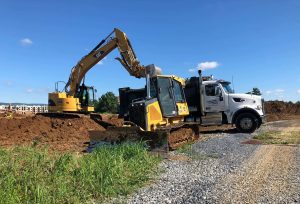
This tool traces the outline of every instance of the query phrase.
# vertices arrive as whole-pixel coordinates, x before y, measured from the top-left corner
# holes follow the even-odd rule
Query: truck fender
[[[239,114],[240,115],[242,113],[250,113],[252,114],[257,118],[258,124],[261,124],[262,122],[259,114],[254,110],[250,108],[242,108],[235,112],[232,118],[232,124],[235,124],[236,120]]]

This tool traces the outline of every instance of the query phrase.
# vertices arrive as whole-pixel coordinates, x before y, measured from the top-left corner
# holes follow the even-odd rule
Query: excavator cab
[[[83,84],[79,86],[75,94],[75,97],[68,97],[66,92],[59,91],[58,88],[58,83],[56,83],[55,87],[55,92],[49,93],[48,107],[48,111],[51,113],[87,113],[94,112],[94,104],[93,104],[95,97],[95,91],[94,87],[86,86],[83,82]]]
[[[79,85],[78,92],[76,94],[76,98],[79,98],[79,103],[80,101],[81,107],[83,112],[93,112],[94,110],[95,91],[95,90],[93,86],[85,86],[84,82],[80,87]]]
[[[182,87],[182,85],[177,81],[171,77],[155,77],[151,79],[150,97],[157,98],[159,102],[163,117],[169,117],[167,118],[178,116],[179,114],[178,110],[177,109],[177,102],[184,103],[186,102],[185,99]]]
[[[158,128],[182,122],[185,116],[189,114],[189,112],[183,90],[184,82],[181,78],[175,76],[159,75],[150,78],[145,88],[139,89],[121,88],[119,89],[120,101],[120,113],[119,117],[124,118],[125,121],[129,121],[137,125],[146,131],[153,131]]]

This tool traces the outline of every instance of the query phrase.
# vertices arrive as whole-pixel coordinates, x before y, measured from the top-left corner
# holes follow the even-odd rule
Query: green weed
[[[132,192],[149,180],[155,171],[157,166],[161,158],[149,155],[143,144],[123,144],[118,146],[109,146],[96,149],[93,153],[85,155],[65,154],[49,154],[47,150],[42,150],[32,147],[26,147],[16,148],[12,150],[0,150],[0,203],[84,203],[101,202],[108,198],[120,195],[126,195]]]
[[[298,131],[270,131],[259,134],[253,137],[253,139],[261,140],[264,144],[300,144],[300,132]]]

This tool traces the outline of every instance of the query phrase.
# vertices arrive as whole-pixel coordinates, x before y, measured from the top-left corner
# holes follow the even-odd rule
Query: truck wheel
[[[244,133],[251,133],[255,131],[256,130],[258,126],[258,122],[256,118],[253,114],[249,113],[242,113],[237,117],[236,122],[235,124],[238,131]]]

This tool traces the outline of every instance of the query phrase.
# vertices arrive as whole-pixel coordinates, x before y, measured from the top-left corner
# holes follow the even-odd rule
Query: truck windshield
[[[221,84],[226,92],[227,93],[234,93],[233,89],[231,87],[229,82],[221,82]]]

